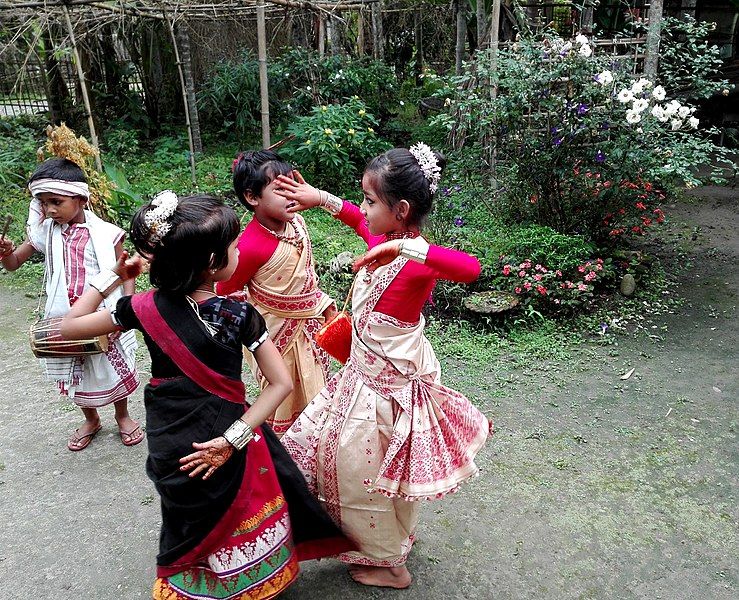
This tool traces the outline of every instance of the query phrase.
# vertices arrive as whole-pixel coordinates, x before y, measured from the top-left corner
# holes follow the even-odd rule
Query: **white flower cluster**
[[[566,56],[575,45],[578,46],[577,52],[581,56],[587,58],[593,54],[593,50],[590,44],[590,40],[584,34],[580,33],[575,37],[574,42],[570,41],[565,41],[560,38],[556,38],[552,43],[552,49],[561,56]]]
[[[156,195],[150,204],[155,208],[150,208],[144,216],[144,222],[150,230],[149,241],[153,244],[158,244],[171,229],[171,224],[168,219],[174,214],[178,204],[178,197],[172,190],[164,190]]]
[[[437,158],[429,146],[422,142],[418,142],[411,146],[409,150],[418,163],[425,178],[429,183],[429,187],[432,194],[436,192],[441,175],[441,169],[438,164]]]
[[[649,108],[651,99],[661,103],[666,97],[666,90],[660,85],[654,86],[650,94],[645,94],[646,90],[651,89],[653,84],[647,79],[641,78],[632,84],[631,88],[621,89],[617,96],[618,101],[624,104],[632,103],[631,107],[626,113],[626,121],[632,125],[639,123],[642,119],[642,114]],[[673,99],[664,105],[655,103],[650,110],[650,114],[659,121],[665,123],[670,121],[671,130],[679,130],[683,125],[686,118],[690,127],[694,129],[698,127],[699,121],[696,117],[690,117],[696,108],[683,105],[677,100]],[[600,83],[601,73],[594,78]]]
[[[611,84],[614,80],[612,72],[608,70],[605,70],[595,76],[594,78],[596,82],[603,86]]]

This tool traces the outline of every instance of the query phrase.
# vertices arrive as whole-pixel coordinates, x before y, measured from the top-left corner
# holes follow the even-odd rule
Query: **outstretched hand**
[[[400,255],[401,241],[393,240],[379,244],[357,259],[353,264],[353,269],[355,273],[363,267],[366,267],[368,272],[372,272],[381,266],[388,264]]]
[[[130,256],[128,252],[124,250],[119,257],[116,264],[112,270],[120,277],[123,282],[131,279],[135,279],[138,275],[146,271],[148,263],[144,258],[137,254]]]
[[[222,436],[210,440],[202,443],[194,442],[192,445],[197,451],[180,459],[179,462],[182,463],[180,470],[185,471],[192,470],[188,477],[195,477],[205,471],[202,479],[206,480],[220,467],[230,458],[234,451],[234,447]]]
[[[319,190],[306,182],[298,170],[293,170],[293,175],[294,179],[284,175],[280,175],[277,177],[280,187],[275,189],[275,193],[295,203],[288,208],[288,212],[297,212],[316,207],[320,205],[321,199]]]

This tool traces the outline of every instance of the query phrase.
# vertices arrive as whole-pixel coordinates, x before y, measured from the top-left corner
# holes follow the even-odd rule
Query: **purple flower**
[[[595,159],[597,163],[602,163],[605,161],[606,157],[602,150],[598,150],[595,155]]]
[[[551,134],[553,135],[555,135],[559,132],[559,128],[557,127],[552,127],[551,130]]]
[[[600,126],[602,130],[607,130],[611,127],[610,126],[609,122],[605,121]]]
[[[464,221],[463,218],[458,216],[454,220],[454,225],[458,227],[460,227],[464,225]]]
[[[587,113],[589,109],[587,105],[583,103],[579,103],[576,108],[577,114],[581,116]]]
[[[443,196],[448,196],[451,194],[451,190],[449,188],[445,187],[442,191]]]
[[[555,138],[553,141],[553,145],[556,146],[562,145],[561,144],[562,142],[562,138]]]

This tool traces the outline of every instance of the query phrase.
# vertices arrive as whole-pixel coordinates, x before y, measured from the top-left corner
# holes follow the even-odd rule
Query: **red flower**
[[[545,295],[547,294],[547,289],[543,286],[540,285],[536,287],[536,289],[540,294]]]
[[[511,273],[511,269],[510,265],[505,265],[502,271],[505,276],[507,276]]]
[[[641,210],[645,210],[648,208],[641,202],[637,202],[635,205],[635,207]]]

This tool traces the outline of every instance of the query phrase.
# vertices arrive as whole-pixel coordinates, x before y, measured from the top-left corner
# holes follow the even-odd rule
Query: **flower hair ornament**
[[[441,176],[441,169],[438,164],[438,160],[430,147],[426,144],[422,142],[418,142],[409,148],[410,153],[412,154],[418,163],[425,178],[429,183],[429,188],[432,194],[436,192]]]
[[[171,230],[171,224],[169,220],[176,210],[178,203],[178,197],[172,190],[165,190],[156,194],[151,203],[152,208],[149,209],[144,216],[144,222],[150,230],[149,241],[153,244],[160,243],[163,238]]]

